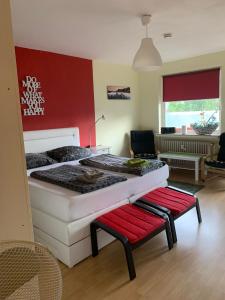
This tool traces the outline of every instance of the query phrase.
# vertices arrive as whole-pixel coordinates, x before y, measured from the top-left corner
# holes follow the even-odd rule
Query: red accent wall
[[[45,109],[45,116],[22,116],[24,131],[33,130],[73,127],[77,126],[80,130],[81,145],[85,146],[89,144],[89,129],[93,124],[95,120],[93,84],[93,78],[92,61],[90,60],[38,50],[16,47],[16,57],[20,94],[25,90],[22,86],[22,81],[28,75],[35,76],[41,84],[41,90],[46,102],[42,105]],[[95,144],[95,128],[92,132],[92,144]]]

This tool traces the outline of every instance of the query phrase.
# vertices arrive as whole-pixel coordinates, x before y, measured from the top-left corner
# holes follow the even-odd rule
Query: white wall
[[[95,106],[95,114],[97,119],[103,112],[106,116],[107,120],[98,122],[96,130],[97,138],[97,144],[108,145],[112,147],[112,154],[128,155],[128,141],[127,136],[131,129],[152,129],[156,132],[159,132],[161,121],[162,81],[162,76],[172,74],[213,68],[217,67],[221,67],[221,92],[222,108],[221,119],[222,130],[225,131],[225,51],[214,53],[167,63],[158,71],[138,73],[134,72],[131,67],[122,65],[108,64],[94,60],[93,67]],[[132,97],[132,101],[111,100],[107,100],[106,89],[106,85],[131,85]]]
[[[147,73],[140,73],[139,76],[140,103],[140,127],[143,129],[149,128],[150,129],[154,129],[155,131],[159,131],[161,101],[162,99],[162,76],[172,74],[213,68],[217,67],[221,67],[221,94],[222,106],[221,121],[222,131],[225,131],[225,101],[224,103],[225,95],[225,51],[221,51],[223,52],[214,53],[172,62],[164,64],[160,70]]]
[[[139,103],[138,74],[129,66],[110,64],[102,63],[104,62],[94,61],[93,66],[94,91],[95,105],[95,113],[96,119],[103,114],[106,116],[106,120],[98,123],[96,127],[97,145],[99,144],[106,145],[111,147],[111,153],[121,155],[129,155],[129,146],[128,135],[131,129],[137,129],[139,122]],[[130,86],[132,98],[131,100],[108,100],[106,90],[107,85],[119,85]]]
[[[27,180],[24,157],[21,116],[19,102],[18,83],[17,79],[14,46],[12,36],[9,1],[7,0],[0,0],[0,46],[0,102],[1,106],[0,113],[0,134],[1,138],[0,157],[0,240],[13,239],[32,240],[32,231],[31,214],[28,193]]]

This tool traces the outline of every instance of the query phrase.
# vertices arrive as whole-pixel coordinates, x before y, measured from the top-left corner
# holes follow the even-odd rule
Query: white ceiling
[[[140,44],[140,39],[144,37],[145,31],[140,22],[138,16],[144,13],[149,13],[153,15],[150,27],[150,34],[153,38],[156,46],[160,52],[164,62],[217,51],[225,49],[225,0],[11,0],[14,37],[16,45],[59,53],[117,63],[131,64],[134,56]],[[173,32],[173,37],[165,40],[162,35],[166,32]]]

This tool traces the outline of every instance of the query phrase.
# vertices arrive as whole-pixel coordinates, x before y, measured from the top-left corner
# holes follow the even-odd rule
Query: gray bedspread
[[[129,159],[130,158],[121,157],[109,154],[103,154],[96,156],[80,160],[80,164],[93,167],[116,172],[132,174],[140,176],[142,176],[156,169],[158,169],[165,165],[165,163],[161,161],[157,160],[149,160],[149,164],[144,166],[134,167],[129,167],[123,164],[126,163]]]
[[[30,176],[36,179],[44,181],[61,186],[68,189],[82,193],[88,193],[100,189],[104,188],[119,182],[125,181],[128,179],[124,176],[122,176],[111,174],[103,171],[103,175],[98,178],[95,183],[91,183],[81,182],[78,177],[88,171],[93,171],[93,168],[86,167],[82,166],[64,165],[62,166],[41,171],[35,171],[30,174]]]

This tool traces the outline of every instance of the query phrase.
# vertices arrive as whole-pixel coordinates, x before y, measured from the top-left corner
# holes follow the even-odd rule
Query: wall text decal
[[[24,116],[44,115],[44,109],[41,105],[46,102],[43,96],[41,90],[40,92],[41,86],[40,82],[38,82],[36,77],[28,76],[26,76],[26,80],[22,80],[22,85],[25,89],[21,97],[21,104],[25,104],[27,108],[23,108],[23,112]]]

